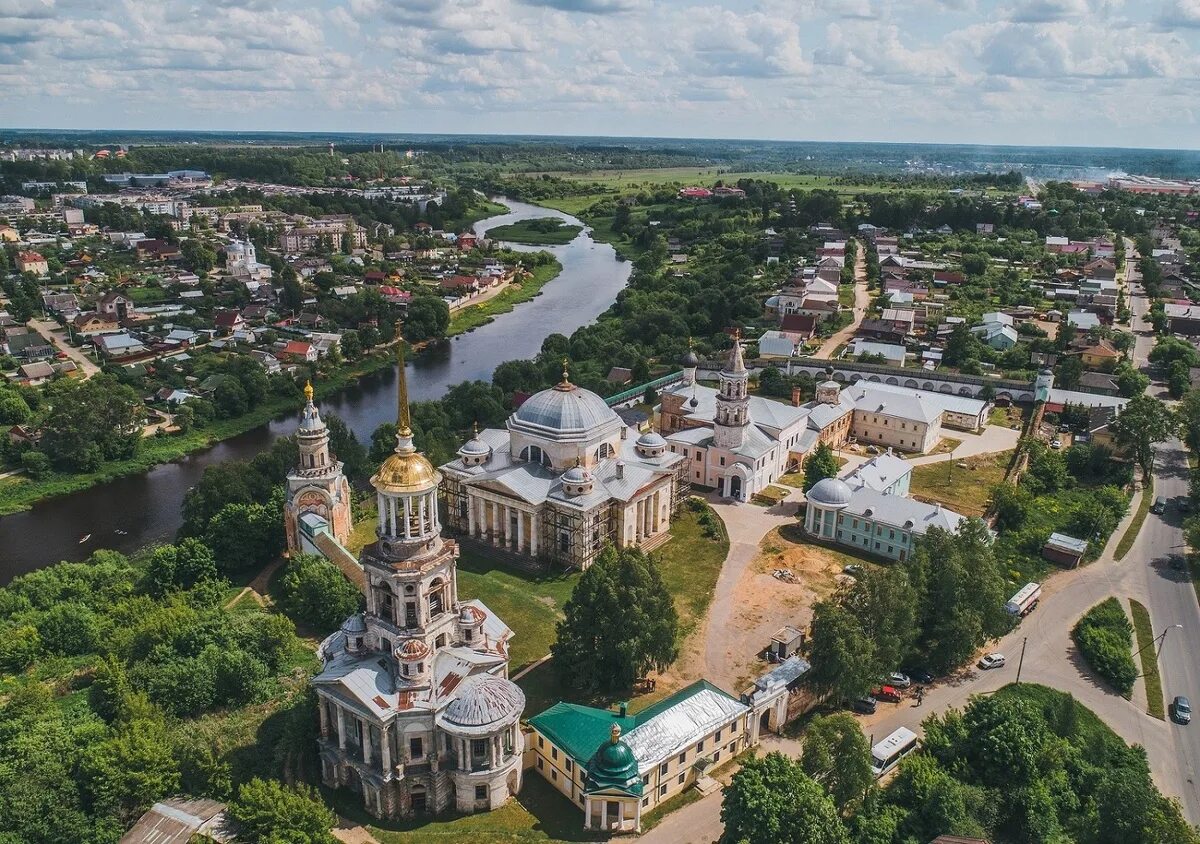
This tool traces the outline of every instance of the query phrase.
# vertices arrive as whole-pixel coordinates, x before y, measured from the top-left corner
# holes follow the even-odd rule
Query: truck
[[[1005,610],[1013,616],[1024,617],[1034,609],[1040,599],[1041,593],[1040,584],[1032,582],[1022,587],[1019,591],[1015,593],[1005,605]]]

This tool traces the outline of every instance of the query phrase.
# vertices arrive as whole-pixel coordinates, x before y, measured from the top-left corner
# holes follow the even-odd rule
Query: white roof
[[[638,726],[622,737],[638,761],[640,774],[653,769],[664,759],[669,758],[725,725],[729,724],[749,711],[749,707],[728,695],[704,686],[698,691]]]
[[[888,360],[903,362],[906,354],[906,348],[899,345],[874,342],[859,338],[855,340],[853,345],[852,354],[856,355],[867,354],[876,354],[881,355]]]
[[[844,479],[846,483],[852,490],[866,488],[882,491],[893,485],[906,474],[910,474],[912,470],[910,463],[890,452],[877,455],[860,466]]]
[[[845,514],[869,519],[877,523],[907,530],[919,535],[924,534],[930,527],[938,527],[951,532],[955,531],[967,517],[936,504],[929,504],[907,497],[887,494],[865,487],[854,492],[849,503],[843,510]]]
[[[1082,329],[1088,329],[1100,326],[1100,321],[1099,316],[1093,313],[1084,311],[1071,311],[1067,317],[1068,323]]]
[[[1164,305],[1164,312],[1167,317],[1172,318],[1177,318],[1200,319],[1200,306],[1196,305],[1185,305],[1168,303]]]
[[[860,381],[843,391],[843,396],[857,388],[862,388],[864,397],[869,401],[874,398],[866,394],[881,392],[912,396],[942,411],[948,411],[961,414],[980,416],[988,405],[985,401],[966,396],[916,389],[899,385]],[[853,397],[861,394],[852,392]]]

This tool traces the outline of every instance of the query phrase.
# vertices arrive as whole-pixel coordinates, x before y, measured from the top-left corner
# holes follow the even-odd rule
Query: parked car
[[[875,697],[870,696],[867,696],[854,700],[851,705],[853,711],[863,714],[874,714],[877,709],[877,701]]]
[[[990,653],[981,658],[978,664],[978,667],[985,670],[1002,667],[1006,664],[1006,660],[1003,654],[997,653]]]
[[[1150,512],[1160,515],[1164,513],[1167,506],[1167,501],[1165,497],[1161,496],[1156,496],[1153,503],[1150,508]]]
[[[1056,437],[1051,441],[1050,446],[1053,449],[1062,449],[1062,440]]]
[[[929,671],[919,668],[908,667],[901,670],[914,682],[927,685],[933,683],[936,678]]]
[[[865,450],[867,454],[876,455],[880,453],[879,448],[873,445],[868,445]]]
[[[903,694],[901,690],[893,686],[885,685],[872,693],[872,696],[878,700],[890,702],[899,702],[903,699]]]
[[[1188,698],[1184,696],[1176,696],[1173,701],[1171,707],[1171,713],[1174,720],[1180,724],[1186,724],[1190,723],[1191,717],[1191,711],[1190,702]]]
[[[857,578],[862,577],[865,573],[865,569],[862,565],[856,564],[848,564],[843,569],[843,573]]]
[[[901,672],[891,672],[886,679],[889,684],[898,688],[907,689],[912,685],[912,681],[909,676]]]

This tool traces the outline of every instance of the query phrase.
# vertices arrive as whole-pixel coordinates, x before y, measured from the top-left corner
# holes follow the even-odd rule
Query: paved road
[[[853,320],[851,324],[840,330],[823,342],[820,348],[813,356],[817,358],[829,359],[841,344],[847,343],[853,338],[866,313],[870,303],[870,295],[867,285],[865,250],[867,246],[862,240],[856,240],[857,247],[854,271],[855,279],[855,300],[853,308]]]
[[[50,340],[57,349],[63,352],[79,366],[82,372],[82,377],[86,379],[98,373],[101,369],[80,349],[73,346],[68,342],[67,331],[52,320],[32,319],[27,325]]]

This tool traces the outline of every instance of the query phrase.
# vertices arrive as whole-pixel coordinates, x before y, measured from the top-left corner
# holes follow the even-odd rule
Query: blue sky
[[[110,0],[0,0],[0,125],[29,127],[579,134],[1196,148],[1200,143],[1200,0],[700,0]]]

